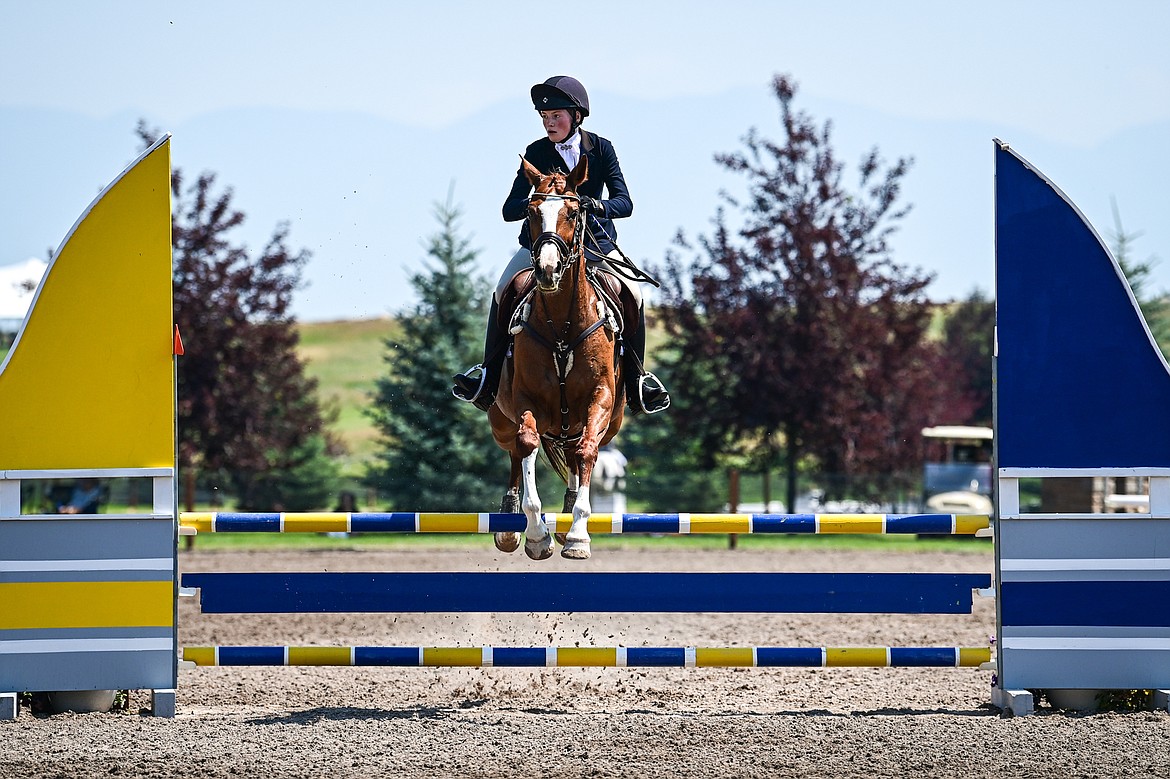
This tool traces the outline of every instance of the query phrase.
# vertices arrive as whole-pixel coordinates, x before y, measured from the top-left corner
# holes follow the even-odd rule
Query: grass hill
[[[339,419],[333,429],[345,443],[349,451],[343,462],[343,473],[347,476],[360,476],[376,451],[377,432],[364,413],[377,378],[384,374],[384,339],[399,333],[397,321],[388,317],[384,318],[299,323],[300,344],[297,351],[306,364],[306,373],[318,381],[319,395],[325,407],[334,406],[339,409]],[[661,329],[651,325],[649,336],[651,354],[664,337]]]
[[[376,430],[363,413],[368,404],[376,379],[384,373],[383,355],[385,339],[398,332],[397,321],[391,318],[378,318],[327,322],[302,323],[298,325],[301,340],[298,352],[305,361],[307,374],[318,381],[320,398],[326,407],[333,406],[339,410],[339,418],[334,428],[349,449],[342,471],[349,476],[359,475],[376,450]]]

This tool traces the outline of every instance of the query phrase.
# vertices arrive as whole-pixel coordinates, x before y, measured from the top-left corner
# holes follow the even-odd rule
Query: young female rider
[[[618,257],[613,219],[628,217],[632,212],[632,201],[611,141],[580,128],[589,111],[589,97],[580,82],[570,76],[555,76],[531,88],[532,103],[541,116],[546,136],[528,145],[523,157],[545,175],[556,169],[571,172],[583,154],[588,158],[588,178],[579,188],[580,203],[589,220],[585,249],[589,261],[608,266],[607,256]],[[493,404],[507,347],[507,334],[498,322],[498,303],[516,273],[531,266],[530,233],[525,223],[519,234],[520,247],[497,282],[488,319],[483,363],[455,376],[454,395],[486,411]],[[614,273],[638,305],[637,323],[627,323],[626,346],[623,367],[628,405],[632,414],[656,413],[670,406],[670,397],[660,380],[643,367],[645,352],[645,316],[638,284]],[[521,167],[501,211],[506,222],[526,219],[531,186]],[[601,199],[605,188],[609,199]]]

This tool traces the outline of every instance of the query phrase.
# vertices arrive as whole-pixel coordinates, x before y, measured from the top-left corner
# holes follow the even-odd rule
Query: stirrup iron
[[[642,412],[648,414],[660,413],[670,407],[671,401],[669,394],[660,379],[651,372],[646,372],[637,378],[637,388],[636,401]]]
[[[484,364],[477,364],[462,374],[458,374],[454,378],[455,383],[451,391],[453,396],[462,401],[475,403],[483,393],[487,377],[487,373]],[[479,378],[477,384],[474,375],[478,370]],[[473,393],[468,387],[475,383],[475,387]]]

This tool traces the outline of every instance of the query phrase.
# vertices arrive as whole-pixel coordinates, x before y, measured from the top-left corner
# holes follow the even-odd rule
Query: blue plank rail
[[[724,514],[674,513],[627,513],[623,514],[596,514],[589,518],[588,529],[591,534],[648,533],[681,534],[727,533],[746,534],[928,534],[975,535],[989,527],[989,516],[983,515],[949,514],[791,514],[765,513]],[[275,533],[308,532],[459,533],[524,532],[527,522],[522,513],[334,512],[293,513],[185,512],[180,515],[181,525],[201,533],[271,532]],[[572,519],[571,513],[543,514],[544,523],[558,532],[567,532]]]
[[[990,588],[991,574],[893,573],[629,573],[393,572],[317,573],[185,573],[181,585],[200,590],[200,605],[204,613],[572,612],[781,613],[971,613],[974,588]]]

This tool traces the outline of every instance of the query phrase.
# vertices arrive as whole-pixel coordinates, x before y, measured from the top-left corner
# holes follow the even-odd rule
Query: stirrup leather
[[[663,411],[669,407],[671,403],[670,396],[660,379],[651,372],[647,372],[637,378],[637,393],[635,399],[642,412],[648,414],[654,414]]]

